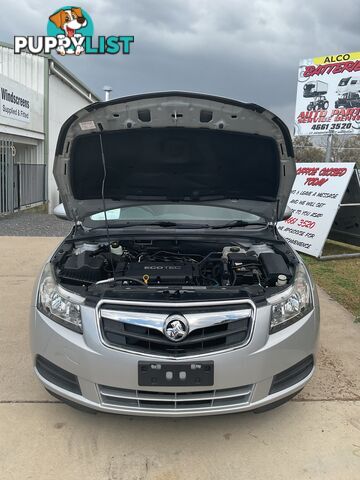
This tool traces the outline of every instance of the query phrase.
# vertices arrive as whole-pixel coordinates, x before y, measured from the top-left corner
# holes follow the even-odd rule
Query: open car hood
[[[273,222],[282,219],[295,176],[295,165],[291,137],[285,124],[276,116],[260,106],[208,95],[179,92],[166,92],[133,96],[95,103],[84,108],[68,119],[61,128],[57,145],[54,166],[54,174],[67,215],[77,222],[104,209],[103,193],[107,209],[136,205],[169,203],[213,205],[246,211],[255,214]]]

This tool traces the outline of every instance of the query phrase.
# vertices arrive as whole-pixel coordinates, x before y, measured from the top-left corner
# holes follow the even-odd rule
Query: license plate
[[[210,361],[206,362],[173,363],[151,362],[140,362],[138,364],[138,382],[139,386],[210,386],[214,385],[214,362]]]

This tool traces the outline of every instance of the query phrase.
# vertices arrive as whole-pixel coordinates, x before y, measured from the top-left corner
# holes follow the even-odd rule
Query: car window
[[[262,218],[256,215],[246,212],[232,209],[213,206],[195,205],[181,205],[167,204],[165,205],[152,205],[136,206],[107,210],[106,215],[108,221],[162,221],[194,222],[193,221],[207,223],[213,221],[222,221],[242,220],[250,223],[255,222],[266,222]],[[90,222],[103,222],[105,218],[104,212],[100,212],[90,216]]]
[[[347,85],[351,77],[349,77],[341,79],[338,85],[340,86],[344,86]]]

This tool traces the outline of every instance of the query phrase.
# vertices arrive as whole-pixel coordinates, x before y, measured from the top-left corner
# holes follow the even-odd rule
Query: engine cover
[[[194,272],[192,264],[187,264],[172,262],[148,262],[144,261],[139,263],[129,263],[125,270],[125,276],[143,280],[144,275],[149,275],[148,284],[170,284],[174,285],[179,284],[192,284]]]

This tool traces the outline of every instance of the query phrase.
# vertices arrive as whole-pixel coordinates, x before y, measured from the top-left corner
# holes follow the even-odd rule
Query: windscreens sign
[[[5,117],[6,117],[23,122],[30,122],[30,99],[28,94],[27,89],[18,84],[16,86],[15,82],[11,82],[11,85],[7,84],[0,84],[0,114]]]
[[[278,224],[278,229],[281,235],[292,245],[295,250],[317,257],[321,256],[323,248],[350,180],[354,172],[355,163],[297,163],[297,173],[289,199],[288,206],[293,212],[289,219]]]
[[[351,134],[360,133],[360,52],[354,52],[302,60],[299,64],[295,120],[295,135],[309,135],[340,134],[344,133]]]
[[[2,126],[20,128],[25,130],[43,133],[44,129],[44,97],[41,93],[18,82],[0,73],[0,130],[4,131]]]

